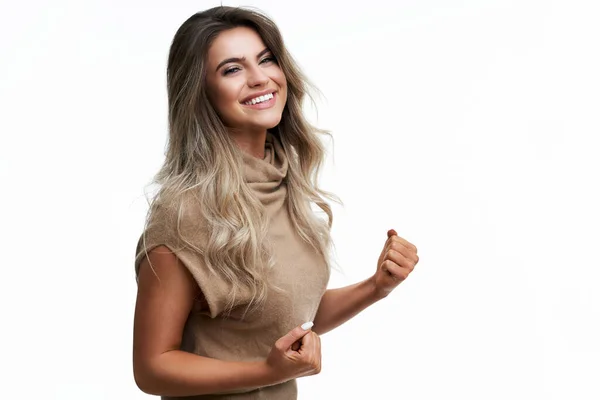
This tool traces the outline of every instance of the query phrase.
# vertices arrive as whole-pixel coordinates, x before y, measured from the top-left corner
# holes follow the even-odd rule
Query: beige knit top
[[[245,179],[265,207],[270,220],[268,239],[272,242],[276,265],[267,279],[278,287],[284,289],[284,293],[269,289],[267,300],[262,311],[249,314],[242,320],[239,313],[233,312],[227,317],[223,312],[229,298],[231,286],[225,281],[211,274],[206,267],[201,256],[179,246],[171,233],[173,229],[167,217],[162,224],[152,226],[146,231],[145,246],[147,251],[162,244],[169,247],[191,273],[202,291],[210,311],[191,312],[184,330],[181,349],[199,355],[228,361],[251,361],[264,360],[276,341],[296,326],[314,319],[321,298],[327,286],[330,273],[324,259],[301,238],[293,228],[287,208],[288,195],[285,179],[288,169],[288,159],[279,139],[275,134],[268,132],[264,160],[243,152]],[[188,397],[184,399],[254,400],[261,399],[293,400],[297,398],[297,387],[295,379],[284,383],[241,393]],[[145,253],[141,237],[137,247],[135,264],[136,274]],[[244,298],[239,296],[236,305],[244,306]]]

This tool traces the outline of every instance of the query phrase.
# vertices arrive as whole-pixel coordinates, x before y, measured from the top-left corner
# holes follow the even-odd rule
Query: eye
[[[268,56],[263,59],[262,59],[260,63],[262,64],[263,63],[270,62],[274,62],[277,60],[272,56]]]
[[[231,67],[224,70],[223,75],[227,75],[238,71],[241,68],[235,67]]]

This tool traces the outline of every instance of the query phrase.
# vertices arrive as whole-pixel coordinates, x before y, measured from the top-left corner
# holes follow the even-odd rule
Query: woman
[[[161,188],[151,204],[146,225],[137,247],[136,268],[138,287],[134,326],[134,375],[140,390],[167,398],[187,396],[199,399],[296,399],[297,393],[296,378],[319,373],[321,358],[319,335],[333,329],[383,297],[407,277],[418,261],[415,247],[390,230],[373,277],[346,288],[328,290],[331,210],[325,199],[336,199],[316,186],[319,168],[325,153],[317,134],[326,134],[310,125],[302,115],[302,103],[308,83],[284,46],[279,30],[269,18],[253,10],[220,6],[191,16],[178,30],[171,46],[167,67],[170,138],[165,162],[156,179]],[[313,203],[327,214],[328,221],[318,219],[310,207]]]

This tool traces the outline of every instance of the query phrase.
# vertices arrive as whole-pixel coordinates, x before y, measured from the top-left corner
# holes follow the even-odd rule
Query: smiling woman
[[[346,288],[326,290],[330,272],[332,210],[326,200],[338,201],[337,197],[317,187],[319,169],[324,159],[324,149],[318,134],[329,134],[307,123],[301,107],[309,85],[283,44],[279,30],[269,18],[255,11],[229,7],[218,7],[194,15],[182,24],[173,39],[168,60],[169,139],[165,162],[155,178],[160,188],[150,205],[145,228],[137,244],[135,266],[138,285],[134,323],[133,365],[136,382],[141,390],[167,399],[178,397],[201,399],[296,399],[297,393],[296,378],[319,373],[322,364],[319,335],[337,327],[385,295],[409,274],[417,260],[415,247],[390,231],[374,277]],[[318,218],[311,208],[316,204],[328,217],[327,221]]]
[[[317,134],[328,134],[308,124],[300,107],[309,85],[285,48],[279,30],[269,18],[255,11],[229,7],[217,7],[191,16],[176,32],[168,59],[169,140],[165,163],[155,178],[161,189],[151,203],[144,231],[138,243],[135,262],[138,286],[134,327],[134,373],[138,386],[146,392],[167,398],[185,396],[207,399],[292,399],[296,397],[296,378],[320,372],[320,341],[316,332],[310,329],[328,282],[331,211],[325,199],[337,198],[319,189],[311,179],[323,162],[324,150]],[[315,217],[309,204],[317,204],[329,217],[328,222]]]
[[[258,157],[263,158],[263,147],[260,142],[250,138],[258,138],[269,129],[274,127],[280,122],[287,97],[287,85],[285,76],[272,53],[255,30],[247,27],[237,27],[221,33],[214,41],[208,52],[206,81],[208,96],[222,121],[228,126],[233,137],[243,148],[259,145],[249,150]]]

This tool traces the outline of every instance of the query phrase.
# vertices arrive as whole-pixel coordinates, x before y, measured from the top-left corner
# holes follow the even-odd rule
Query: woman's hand
[[[416,247],[404,239],[398,236],[395,230],[392,229],[387,232],[388,238],[380,255],[377,266],[377,270],[373,278],[378,296],[385,297],[403,281],[404,281],[413,270],[419,260]]]
[[[267,366],[270,372],[277,380],[281,382],[304,376],[308,376],[318,374],[321,369],[321,345],[319,336],[311,330],[312,323],[307,323],[302,326],[298,326],[277,341],[271,350],[266,361]]]

